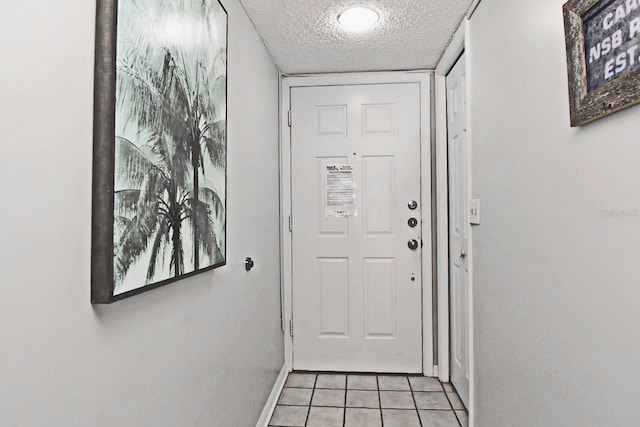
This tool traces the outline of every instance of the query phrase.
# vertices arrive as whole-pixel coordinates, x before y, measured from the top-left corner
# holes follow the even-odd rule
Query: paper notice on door
[[[344,164],[326,165],[325,174],[326,195],[325,214],[326,217],[338,217],[357,216],[356,189],[356,184],[354,178],[353,166]]]

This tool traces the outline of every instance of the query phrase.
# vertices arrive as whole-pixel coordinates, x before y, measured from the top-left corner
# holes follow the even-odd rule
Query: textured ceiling
[[[434,69],[446,46],[473,0],[250,0],[240,0],[279,67],[286,74],[359,71]],[[337,21],[338,14],[347,8],[355,5],[371,7],[382,16],[377,27],[369,32],[361,34],[349,34],[340,27]]]

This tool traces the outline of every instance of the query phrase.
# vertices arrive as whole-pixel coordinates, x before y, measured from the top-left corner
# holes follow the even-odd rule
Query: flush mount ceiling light
[[[380,17],[378,13],[372,9],[367,7],[358,6],[347,9],[338,15],[338,22],[347,30],[351,32],[364,32],[374,27],[378,22]]]

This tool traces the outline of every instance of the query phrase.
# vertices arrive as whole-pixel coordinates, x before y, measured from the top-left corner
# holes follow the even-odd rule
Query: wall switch
[[[480,203],[479,199],[474,199],[469,201],[469,223],[472,225],[479,225],[480,223]]]

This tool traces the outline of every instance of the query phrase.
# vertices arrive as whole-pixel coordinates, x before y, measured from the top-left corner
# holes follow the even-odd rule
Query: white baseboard
[[[289,373],[285,364],[277,378],[270,395],[265,405],[261,415],[255,427],[268,427],[269,422],[275,409],[278,399],[283,388]]]

